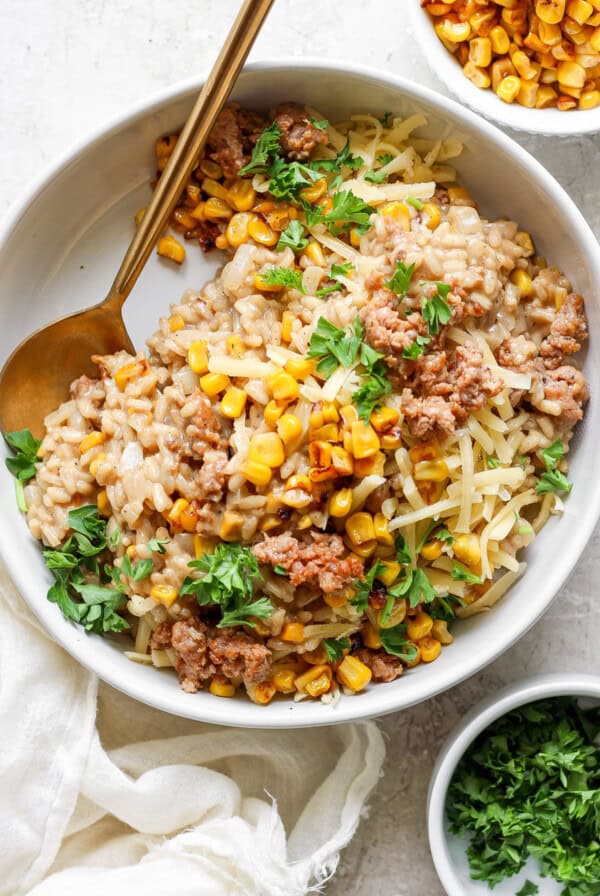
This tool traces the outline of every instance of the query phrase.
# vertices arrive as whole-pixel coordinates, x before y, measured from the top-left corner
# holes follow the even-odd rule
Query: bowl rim
[[[559,673],[539,675],[518,680],[507,685],[478,703],[463,717],[450,733],[438,755],[431,775],[427,799],[427,826],[430,851],[439,878],[448,896],[464,896],[464,889],[460,878],[456,873],[449,849],[445,821],[445,807],[448,788],[458,764],[465,753],[477,736],[495,721],[512,710],[524,705],[544,698],[564,696],[600,698],[600,676],[576,673]]]
[[[418,0],[410,0],[412,23],[417,40],[432,72],[454,96],[474,110],[499,125],[542,136],[556,136],[575,137],[600,132],[600,105],[590,110],[573,110],[573,114],[561,112],[555,108],[533,110],[515,103],[508,104],[499,99],[491,89],[482,90],[474,85],[462,72],[459,64],[436,35],[429,16]]]
[[[588,499],[569,548],[550,584],[544,583],[539,586],[547,595],[544,604],[527,604],[512,628],[506,628],[501,639],[486,651],[477,652],[450,672],[443,682],[412,692],[409,697],[399,700],[395,689],[377,688],[357,699],[339,701],[333,713],[308,718],[302,703],[294,713],[289,713],[289,704],[283,702],[278,713],[264,713],[263,708],[252,705],[239,721],[224,712],[221,701],[182,701],[119,677],[118,670],[108,666],[87,648],[87,639],[78,638],[73,625],[59,615],[53,606],[42,606],[36,601],[25,600],[50,635],[80,663],[110,685],[142,702],[178,716],[211,723],[258,728],[289,728],[335,724],[371,718],[404,709],[451,688],[491,663],[527,631],[548,608],[574,567],[593,531],[600,514],[600,480],[589,492]],[[594,261],[598,243],[582,214],[566,192],[533,156],[492,124],[444,95],[390,72],[341,60],[272,58],[253,63],[245,68],[243,73],[316,70],[364,79],[385,86],[418,102],[429,104],[440,115],[450,113],[458,126],[462,124],[477,131],[520,164],[544,189],[551,201],[561,209],[561,214],[577,232],[583,251],[600,281],[600,264]],[[94,144],[107,140],[121,129],[198,90],[205,78],[198,76],[170,86],[141,100],[80,139],[45,169],[13,203],[0,225],[0,252],[20,218],[39,192],[61,174]],[[6,530],[8,541],[0,538],[0,550],[12,580],[24,596],[29,589],[27,572],[18,559],[18,552],[7,549],[13,537],[17,546],[19,537]]]

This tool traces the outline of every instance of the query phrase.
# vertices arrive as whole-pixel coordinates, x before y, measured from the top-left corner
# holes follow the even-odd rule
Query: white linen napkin
[[[103,896],[122,893],[162,896],[176,885],[177,896],[301,896],[322,883],[335,871],[340,851],[353,836],[365,803],[380,774],[384,755],[383,738],[373,722],[291,731],[256,731],[209,726],[180,719],[152,710],[101,684],[44,634],[0,567],[0,733],[0,896]]]

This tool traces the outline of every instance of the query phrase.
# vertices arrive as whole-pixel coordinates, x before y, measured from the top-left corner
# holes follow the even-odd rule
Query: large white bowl
[[[530,109],[516,103],[506,104],[490,89],[483,90],[475,86],[462,72],[461,66],[439,39],[434,29],[431,17],[421,6],[420,0],[408,0],[415,34],[421,51],[434,73],[460,101],[487,118],[502,126],[547,136],[574,136],[600,132],[600,106],[586,111],[572,110],[564,113],[555,108],[541,109]]]
[[[335,709],[321,703],[276,701],[262,708],[245,699],[219,700],[206,693],[189,695],[180,690],[174,675],[129,662],[114,641],[88,635],[62,617],[57,607],[45,600],[50,577],[14,501],[14,484],[2,462],[0,472],[0,549],[17,586],[45,627],[73,656],[112,685],[138,699],[175,714],[222,724],[267,727],[286,727],[329,724],[396,711],[434,695],[479,670],[515,642],[545,610],[575,564],[600,514],[600,477],[595,475],[600,406],[600,373],[591,351],[587,366],[592,396],[571,465],[575,486],[563,521],[552,520],[528,552],[529,572],[492,612],[458,624],[456,641],[434,664],[417,668],[393,683],[374,686],[361,695],[341,700]],[[14,207],[0,230],[0,362],[26,334],[56,317],[90,305],[104,295],[132,233],[132,214],[147,201],[155,137],[182,124],[198,88],[198,83],[175,87],[144,103],[81,143],[41,178]],[[334,121],[357,109],[408,115],[418,110],[427,113],[429,135],[461,137],[465,147],[459,166],[462,178],[489,214],[511,216],[534,234],[539,250],[565,271],[579,291],[587,296],[593,343],[599,332],[597,287],[600,282],[600,258],[596,241],[575,205],[547,172],[519,146],[483,120],[433,92],[389,74],[347,64],[297,61],[261,63],[244,71],[234,95],[239,101],[264,109],[285,98],[308,102]],[[190,245],[186,262],[178,271],[152,256],[126,307],[125,318],[135,341],[141,345],[171,301],[176,301],[187,287],[200,287],[218,264],[218,254],[205,258]]]
[[[600,677],[580,674],[554,674],[533,677],[510,684],[476,705],[453,730],[441,750],[432,773],[427,805],[429,844],[436,870],[448,896],[485,896],[491,892],[487,883],[470,879],[467,851],[468,839],[448,833],[445,808],[448,788],[458,764],[469,747],[478,736],[495,721],[512,710],[538,700],[561,696],[580,698],[593,705],[600,701]],[[539,896],[559,896],[563,887],[552,879],[540,877],[538,865],[531,858],[519,874],[507,878],[494,888],[494,896],[513,896],[528,878],[539,885]]]

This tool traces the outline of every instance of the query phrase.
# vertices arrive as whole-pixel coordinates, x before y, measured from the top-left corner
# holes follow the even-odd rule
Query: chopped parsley
[[[382,646],[386,653],[397,657],[405,662],[410,663],[414,661],[418,653],[418,648],[413,644],[409,640],[406,636],[406,624],[402,623],[390,628],[380,630],[380,637]]]
[[[426,297],[422,297],[422,316],[428,327],[428,331],[430,335],[437,335],[441,325],[447,324],[450,320],[452,313],[451,309],[446,300],[451,289],[450,285],[443,283],[436,283],[436,292],[429,301]]]
[[[539,494],[544,494],[561,491],[567,493],[571,491],[572,485],[561,471],[555,468],[563,456],[565,452],[564,446],[560,440],[556,440],[552,445],[541,451],[541,455],[546,467],[546,471],[541,474],[536,484],[536,492]]]
[[[431,521],[421,539],[416,547],[416,553],[419,554],[424,546],[428,541],[431,535],[435,532],[434,536],[434,540],[446,542],[450,545],[454,542],[454,538],[447,528],[437,519]]]
[[[381,172],[373,170],[369,170],[364,174],[364,179],[368,182],[376,184],[382,183],[386,180],[388,176],[386,172]]]
[[[418,211],[421,211],[424,207],[424,203],[416,197],[412,196],[408,196],[405,200],[406,203],[410,205]]]
[[[387,376],[385,364],[381,360],[377,360],[370,373],[364,376],[360,386],[352,395],[352,401],[357,407],[359,418],[368,424],[373,411],[379,407],[383,398],[391,393],[391,385]]]
[[[141,560],[132,566],[129,556],[126,553],[123,558],[119,572],[124,575],[131,577],[134,582],[142,581],[150,575],[154,568],[154,564],[152,559],[148,558]]]
[[[329,124],[328,120],[318,120],[311,118],[310,123],[319,130],[325,130]]]
[[[269,168],[270,179],[268,188],[270,193],[277,199],[291,201],[297,201],[299,192],[303,189],[313,184],[318,178],[318,174],[306,165],[296,161],[290,162],[278,156]]]
[[[278,575],[281,576],[286,576],[287,572],[284,566],[280,564],[276,564],[273,568],[273,572]]]
[[[345,368],[351,367],[356,361],[361,348],[364,329],[357,316],[345,331],[337,327],[325,318],[320,317],[310,340],[308,358],[319,358],[316,371],[328,379],[340,365]]]
[[[342,168],[345,167],[354,172],[360,169],[365,162],[361,157],[355,156],[350,152],[349,137],[344,146],[333,159],[318,159],[307,162],[308,166],[318,172],[328,172],[335,173],[335,177],[331,183],[331,187],[335,188],[341,184],[343,179],[343,175]]]
[[[276,121],[262,131],[253,149],[250,162],[239,170],[238,175],[243,177],[249,174],[264,173],[268,171],[269,164],[272,159],[279,156],[281,149],[280,143],[281,129]]]
[[[466,606],[467,602],[458,596],[450,594],[444,597],[438,597],[428,608],[429,615],[434,619],[440,619],[449,622],[455,619],[456,607]]]
[[[5,462],[8,469],[19,482],[25,483],[36,475],[36,465],[39,460],[37,453],[41,444],[41,440],[35,439],[29,429],[25,429],[5,434],[5,440],[14,453],[14,456],[6,458]]]
[[[389,128],[391,122],[393,118],[393,113],[387,110],[379,120],[383,127]]]
[[[261,278],[268,286],[277,286],[287,289],[295,289],[304,294],[305,292],[302,282],[302,273],[293,269],[277,267],[273,267],[266,270],[261,273]]]
[[[415,360],[424,353],[426,347],[431,341],[429,337],[418,334],[414,342],[409,346],[403,350],[402,355],[403,358],[411,360]]]
[[[459,581],[463,581],[470,584],[482,584],[482,578],[476,575],[462,565],[455,561],[452,564],[451,576],[453,580]]]
[[[339,291],[342,287],[342,285],[337,278],[341,276],[346,276],[350,271],[354,269],[354,265],[350,262],[346,263],[338,264],[332,264],[329,276],[329,279],[333,282],[317,291],[317,297],[323,297],[332,292]]]
[[[395,541],[396,557],[398,562],[403,565],[411,565],[414,560],[403,536],[400,533],[396,536]]]
[[[191,594],[195,596],[200,606],[213,605],[219,606],[222,617],[217,627],[244,625],[255,627],[252,617],[263,619],[270,616],[273,608],[270,601],[264,596],[253,601],[253,592],[255,584],[263,580],[255,556],[251,550],[236,543],[222,543],[218,545],[213,553],[207,553],[188,564],[189,568],[205,574],[200,578],[186,577],[180,591],[181,595]]]
[[[451,832],[469,837],[467,853],[472,879],[486,882],[491,888],[522,869],[530,856],[539,862],[541,875],[553,878],[563,885],[562,896],[598,896],[600,876],[600,850],[598,842],[600,795],[600,747],[594,742],[600,732],[600,708],[582,710],[571,697],[556,697],[519,707],[497,720],[477,737],[460,761],[449,787],[446,809]],[[520,896],[533,896],[538,888],[529,882],[520,889]]]
[[[534,883],[527,879],[523,885],[515,895],[516,896],[536,896],[539,892],[539,887]]]
[[[383,167],[393,160],[394,157],[392,153],[387,152],[379,155],[376,161]]]
[[[334,638],[324,639],[322,643],[326,653],[327,661],[331,663],[336,662],[342,659],[344,654],[344,650],[349,650],[351,645],[349,640],[346,636],[342,638]]]
[[[423,569],[419,568],[413,568],[407,572],[405,579],[388,591],[389,595],[395,598],[403,597],[407,599],[411,609],[415,608],[419,603],[431,603],[436,597],[436,593],[427,576]]]
[[[374,580],[382,573],[384,572],[385,568],[381,561],[377,560],[365,575],[364,579],[357,579],[354,584],[354,588],[355,592],[354,596],[349,602],[359,610],[357,611],[364,612],[368,605],[368,599],[373,587]]]
[[[499,459],[488,455],[486,458],[486,464],[489,469],[494,469],[499,467],[501,463]]]
[[[305,229],[302,223],[294,218],[281,234],[276,247],[278,252],[287,247],[291,248],[296,253],[301,251],[308,245],[309,240],[305,235]]]
[[[401,260],[396,262],[396,268],[391,279],[383,284],[389,289],[396,293],[400,299],[403,299],[407,294],[415,269],[415,264],[407,265]]]
[[[353,227],[359,235],[366,233],[370,226],[370,216],[375,212],[374,208],[363,201],[349,190],[344,190],[333,193],[333,205],[331,211],[326,214],[320,216],[320,220],[327,225],[331,233],[337,236],[342,232]]]
[[[152,538],[147,542],[147,547],[151,552],[160,554],[164,554],[166,551],[166,545],[171,541],[167,538],[163,539]]]

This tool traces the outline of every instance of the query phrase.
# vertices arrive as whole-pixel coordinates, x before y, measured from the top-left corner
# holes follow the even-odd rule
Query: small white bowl
[[[421,6],[420,0],[409,0],[414,31],[422,53],[434,73],[460,101],[488,119],[502,126],[546,136],[575,136],[600,132],[600,105],[593,110],[561,112],[555,108],[543,109],[530,109],[516,103],[508,104],[499,99],[491,89],[483,90],[475,86],[462,72],[460,65],[439,39],[434,29],[431,17]]]
[[[448,896],[482,896],[491,892],[487,883],[471,880],[469,873],[469,867],[466,853],[467,839],[453,835],[448,831],[445,811],[447,792],[457,766],[468,748],[478,735],[500,717],[520,706],[542,699],[561,696],[580,698],[591,698],[593,702],[600,701],[600,677],[580,674],[557,674],[532,677],[511,684],[476,705],[450,734],[437,759],[432,773],[427,806],[429,843],[436,871]],[[531,859],[519,874],[506,879],[494,888],[494,896],[513,896],[528,878],[539,885],[539,896],[559,896],[563,886],[548,878],[541,878],[535,862]]]

